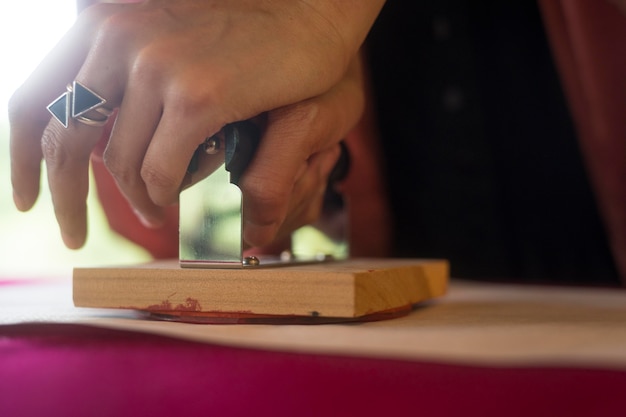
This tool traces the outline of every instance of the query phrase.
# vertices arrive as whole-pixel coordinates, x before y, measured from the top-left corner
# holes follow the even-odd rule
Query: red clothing
[[[541,0],[540,3],[557,64],[579,135],[580,144],[606,227],[612,250],[622,280],[626,285],[626,17],[615,5],[605,1],[583,0]]]

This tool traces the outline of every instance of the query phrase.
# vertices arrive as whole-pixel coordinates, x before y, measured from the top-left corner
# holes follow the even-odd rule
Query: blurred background
[[[62,242],[53,212],[44,171],[41,186],[41,192],[38,202],[31,211],[24,213],[18,212],[13,205],[10,177],[9,128],[7,112],[9,98],[15,89],[20,85],[71,25],[75,18],[75,0],[31,0],[26,2],[16,1],[0,1],[0,49],[2,65],[0,80],[0,279],[52,277],[71,277],[72,268],[78,266],[120,265],[145,261],[150,258],[147,253],[109,230],[94,192],[89,196],[89,237],[85,247],[76,251],[66,249]]]

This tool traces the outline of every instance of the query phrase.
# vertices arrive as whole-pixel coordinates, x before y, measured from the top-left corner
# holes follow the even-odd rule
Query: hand
[[[342,80],[327,93],[312,99],[269,112],[264,119],[264,135],[254,160],[240,182],[246,204],[245,213],[245,239],[248,246],[255,246],[251,253],[277,254],[288,247],[288,237],[293,230],[318,218],[329,172],[334,165],[338,155],[338,142],[347,136],[350,129],[356,122],[364,106],[363,76],[359,59],[355,59]],[[103,139],[93,152],[92,159],[98,193],[111,227],[120,234],[149,250],[152,255],[158,258],[176,256],[178,248],[177,210],[166,208],[162,229],[154,230],[133,214],[132,209],[121,195],[109,172],[104,166],[102,157],[109,132],[105,129]],[[203,176],[194,174],[190,179],[192,184],[201,180]],[[369,178],[367,190],[376,184],[376,178]],[[365,151],[355,142],[352,147],[361,154]],[[363,207],[371,207],[375,202],[370,201]]]
[[[248,203],[260,211],[249,222],[267,231],[251,232],[250,241],[261,242],[280,228],[275,219],[287,219],[286,210],[270,217],[268,210],[280,210],[284,203],[272,203],[269,199],[286,197],[288,191],[268,189],[269,184],[286,187],[284,180],[270,180],[275,168],[258,161],[274,152],[285,152],[289,157],[300,157],[288,169],[324,170],[334,151],[320,146],[306,149],[310,156],[305,169],[300,151],[286,150],[274,136],[283,131],[298,130],[288,122],[303,114],[314,115],[315,102],[338,85],[382,5],[382,0],[363,3],[356,1],[264,1],[155,0],[134,4],[99,4],[80,15],[74,26],[15,94],[10,103],[12,178],[15,204],[21,211],[31,208],[38,195],[41,158],[45,159],[55,212],[65,244],[74,249],[83,245],[86,235],[86,209],[89,157],[102,132],[101,128],[84,125],[71,118],[67,130],[50,118],[44,107],[64,91],[65,85],[75,79],[107,99],[107,105],[120,111],[103,158],[121,190],[143,221],[156,227],[164,221],[163,207],[175,203],[189,161],[198,144],[230,122],[247,119],[270,110],[267,138],[244,181],[243,190],[252,196]],[[307,178],[292,171],[292,178]]]
[[[358,122],[364,109],[365,97],[361,61],[359,56],[353,60],[343,79],[327,92],[319,96],[269,112],[264,133],[255,157],[239,183],[243,193],[244,209],[244,241],[252,246],[262,246],[271,243],[275,238],[284,239],[294,230],[319,218],[330,173],[337,161],[340,153],[339,143]]]

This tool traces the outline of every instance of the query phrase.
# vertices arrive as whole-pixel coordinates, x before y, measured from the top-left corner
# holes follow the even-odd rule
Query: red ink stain
[[[185,300],[185,304],[178,304],[174,310],[179,311],[201,311],[202,309],[200,304],[197,299],[193,299],[189,297]]]
[[[172,310],[172,306],[169,300],[165,300],[158,304],[154,304],[147,307],[147,310],[153,311],[151,310],[164,311]]]
[[[179,304],[174,307],[169,300],[165,300],[158,304],[154,304],[147,307],[146,310],[151,311],[181,311],[185,312],[194,311],[201,311],[202,309],[200,304],[197,299],[193,299],[189,297],[183,303]]]

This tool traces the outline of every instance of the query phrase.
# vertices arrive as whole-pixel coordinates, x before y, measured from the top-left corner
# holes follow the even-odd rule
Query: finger
[[[336,146],[343,134],[343,128],[333,131],[315,126],[332,124],[330,113],[313,111],[314,116],[305,122],[302,121],[302,111],[308,111],[308,105],[304,105],[300,108],[281,111],[280,117],[274,120],[275,115],[270,116],[267,129],[254,159],[244,175],[240,184],[244,197],[244,239],[253,245],[265,245],[271,241],[288,215],[295,216],[289,210],[294,207],[292,201],[297,202],[304,197],[297,190],[305,190],[305,195],[309,191],[301,186],[308,181],[325,185],[326,178],[320,178],[319,173],[311,170],[318,166],[313,162],[322,157],[314,158],[310,156],[332,148],[334,156]],[[328,176],[335,158],[330,158],[331,165],[323,175]],[[335,121],[340,124],[347,123]]]
[[[11,178],[13,190],[13,197],[14,203],[18,210],[23,211],[29,210],[34,204],[39,193],[42,155],[39,143],[43,129],[42,122],[38,121],[28,124],[14,116],[11,121],[10,142],[11,168]]]
[[[166,104],[164,110],[153,137],[146,151],[140,173],[151,201],[157,205],[164,206],[172,204],[178,201],[178,196],[186,174],[188,166],[196,150],[204,141],[208,134],[207,121],[209,117],[203,106],[185,106],[179,107]],[[202,155],[202,159],[217,160],[217,158],[207,158]]]
[[[294,191],[294,180],[311,155],[326,149],[333,148],[357,122],[363,109],[364,97],[360,80],[360,68],[355,64],[340,83],[324,95],[273,111],[269,113],[266,131],[255,157],[244,175],[240,184],[244,195],[244,239],[252,245],[259,246],[269,243],[274,237],[287,216],[292,192]]]
[[[91,167],[94,177],[96,190],[110,228],[117,233],[135,243],[147,249],[153,257],[158,258],[174,257],[178,255],[178,207],[167,208],[163,226],[156,230],[144,227],[139,221],[123,195],[119,192],[119,188],[102,161],[97,158],[93,158]]]
[[[340,152],[339,146],[335,146],[331,148],[317,153],[311,156],[308,161],[305,174],[294,185],[287,212],[288,214],[276,233],[276,239],[282,239],[288,236],[295,230],[305,225],[310,224],[318,219],[323,209],[324,197],[328,182],[328,176],[338,160]]]
[[[103,132],[103,128],[85,124],[85,120],[104,117],[95,111],[91,111],[81,117],[68,117],[66,129],[57,119],[51,119],[43,133],[41,144],[42,153],[47,166],[48,180],[55,212],[64,242],[69,248],[77,248],[83,246],[86,236],[86,197],[88,190],[88,172],[90,155]],[[94,92],[99,96],[107,100],[106,106],[116,107],[119,101],[120,91],[119,81],[124,65],[123,59],[110,60],[116,56],[114,52],[120,50],[111,47],[121,39],[110,37],[106,42],[93,39],[95,45],[88,53],[84,63],[76,76],[76,81]],[[79,102],[80,91],[75,86],[73,93],[66,96],[70,103]],[[101,38],[103,29],[108,24],[102,23],[97,38]]]
[[[96,18],[94,12],[75,22],[73,26],[36,68],[21,87],[17,89],[11,98],[9,105],[11,167],[11,175],[15,204],[19,210],[29,210],[36,200],[39,190],[40,168],[42,157],[40,144],[43,132],[51,117],[45,107],[65,91],[67,83],[73,79],[83,62],[95,33],[93,22]]]
[[[75,249],[81,247],[84,243],[86,235],[86,201],[88,190],[88,182],[89,156],[94,145],[100,137],[101,130],[70,120],[70,126],[66,130],[56,119],[52,119],[45,130],[42,139],[42,152],[46,161],[49,185],[55,213],[61,232],[63,240],[67,247]]]
[[[161,207],[154,204],[147,193],[146,186],[140,174],[143,159],[162,112],[161,100],[157,92],[146,85],[145,80],[131,79],[128,84],[123,101],[118,112],[118,116],[107,145],[103,157],[105,165],[114,178],[120,190],[133,208],[137,216],[146,227],[158,227],[163,221],[163,211]]]

